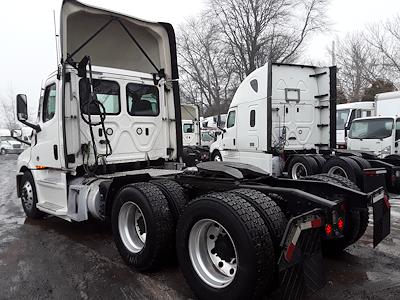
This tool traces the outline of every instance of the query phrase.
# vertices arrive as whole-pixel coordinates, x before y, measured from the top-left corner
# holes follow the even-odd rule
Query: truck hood
[[[105,67],[129,70],[147,73],[158,73],[162,68],[168,78],[177,79],[178,75],[176,57],[176,49],[174,29],[170,24],[149,22],[106,10],[86,5],[74,0],[64,0],[61,9],[60,30],[61,62],[79,62],[86,55],[90,56],[93,65]]]

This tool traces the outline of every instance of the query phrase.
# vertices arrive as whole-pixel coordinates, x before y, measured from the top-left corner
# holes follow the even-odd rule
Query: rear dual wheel
[[[363,183],[363,170],[371,167],[370,163],[366,160],[360,157],[354,156],[334,157],[328,160],[324,165],[322,169],[323,173],[327,173],[328,175],[339,176],[346,178],[357,185],[358,187],[362,187]]]
[[[263,296],[266,290],[270,290],[274,283],[275,267],[275,258],[273,234],[269,229],[259,212],[260,208],[246,201],[247,197],[258,195],[258,192],[249,190],[237,190],[226,193],[215,193],[202,196],[189,203],[178,223],[177,230],[177,249],[178,259],[183,273],[188,283],[198,298],[203,299],[230,299],[259,298]],[[267,201],[271,200],[265,196]]]
[[[321,156],[316,154],[311,154],[309,155],[295,155],[290,161],[288,167],[288,174],[290,178],[295,179],[300,179],[303,177],[312,175],[320,173],[322,169],[322,165],[325,163],[325,159]]]

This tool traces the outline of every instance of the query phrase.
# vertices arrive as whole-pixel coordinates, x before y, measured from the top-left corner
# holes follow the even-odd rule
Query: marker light
[[[339,218],[337,224],[338,229],[341,231],[343,231],[344,227],[344,220],[341,218]]]
[[[332,233],[332,226],[331,224],[327,224],[325,227],[325,232],[327,236],[330,236]]]

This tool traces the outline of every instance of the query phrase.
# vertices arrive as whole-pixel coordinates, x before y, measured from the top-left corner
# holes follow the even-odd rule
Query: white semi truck
[[[336,140],[338,149],[347,149],[346,141],[348,132],[353,120],[357,118],[361,118],[366,117],[375,116],[375,101],[363,101],[361,102],[355,102],[337,105],[336,118],[336,133],[337,135]]]
[[[148,22],[117,13],[85,5],[73,0],[64,0],[61,9],[61,54],[58,69],[43,82],[37,123],[28,120],[27,99],[23,94],[17,95],[17,115],[20,122],[34,129],[30,145],[17,159],[17,192],[28,218],[40,218],[47,214],[56,216],[71,222],[80,222],[92,218],[110,222],[116,246],[125,264],[139,271],[155,269],[176,254],[183,274],[198,299],[250,299],[263,297],[267,293],[279,287],[283,298],[298,299],[324,285],[321,255],[321,247],[327,252],[337,252],[356,242],[364,233],[368,224],[368,207],[373,205],[375,246],[390,232],[390,209],[382,187],[368,193],[361,192],[348,180],[334,176],[320,175],[301,180],[279,179],[249,164],[222,162],[204,162],[182,172],[182,122],[175,38],[173,27],[165,23]],[[295,102],[298,91],[287,90],[289,100]],[[297,76],[295,72],[286,75],[285,81]],[[375,174],[372,179],[377,183],[381,177]],[[272,131],[271,119],[265,121]],[[264,147],[273,147],[267,142]]]

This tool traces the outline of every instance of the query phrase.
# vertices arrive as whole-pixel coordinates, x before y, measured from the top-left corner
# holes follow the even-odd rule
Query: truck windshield
[[[387,118],[380,119],[373,119],[357,120],[352,123],[351,128],[349,133],[349,137],[353,139],[381,139],[389,137],[392,135],[393,123],[393,119]]]
[[[344,109],[342,110],[337,110],[336,115],[337,120],[336,121],[336,129],[339,130],[344,130],[345,128],[346,122],[347,122],[350,111],[350,109]]]

